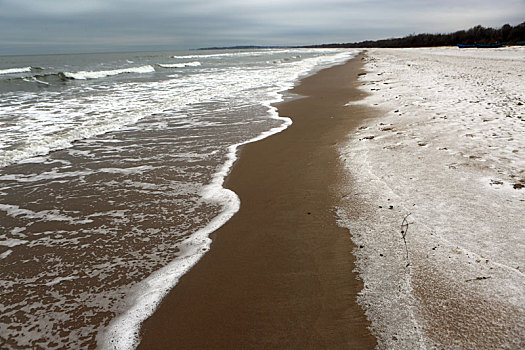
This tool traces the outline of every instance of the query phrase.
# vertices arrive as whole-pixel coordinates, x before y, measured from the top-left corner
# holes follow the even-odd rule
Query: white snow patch
[[[359,103],[375,107],[379,118],[366,120],[339,152],[351,180],[341,189],[343,197],[339,211],[340,223],[349,229],[356,244],[357,267],[365,286],[359,298],[379,340],[379,348],[521,348],[525,342],[525,279],[522,272],[525,267],[525,174],[525,47],[463,50],[455,48],[394,49],[369,49],[365,67],[368,74],[360,76],[362,88],[371,95]],[[409,253],[408,261],[400,230],[402,220],[409,213],[409,228],[406,236]]]

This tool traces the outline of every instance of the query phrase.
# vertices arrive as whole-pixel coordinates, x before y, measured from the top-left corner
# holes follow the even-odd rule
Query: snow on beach
[[[379,117],[366,121],[341,150],[341,160],[345,165],[349,179],[342,189],[343,198],[338,211],[341,225],[348,227],[356,244],[357,269],[365,285],[358,299],[372,323],[373,331],[379,340],[379,348],[472,348],[481,349],[504,348],[516,349],[525,347],[525,148],[525,47],[494,49],[461,49],[451,48],[375,49],[367,51],[365,68],[368,74],[361,76],[362,89],[370,94],[365,100],[348,103],[372,106]],[[402,219],[409,214],[406,236],[408,258],[401,232]]]

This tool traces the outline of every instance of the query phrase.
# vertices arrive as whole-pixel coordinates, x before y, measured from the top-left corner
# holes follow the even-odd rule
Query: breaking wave
[[[154,67],[150,65],[146,65],[144,66],[127,68],[111,70],[95,71],[90,71],[68,72],[61,72],[57,74],[61,77],[68,79],[80,80],[97,79],[109,76],[119,75],[125,73],[136,73],[140,74],[147,73],[151,73],[155,71]]]
[[[165,68],[175,68],[194,67],[201,66],[201,63],[197,61],[193,61],[195,62],[182,63],[170,64],[156,64],[160,67]]]
[[[20,73],[31,72],[32,68],[33,67],[22,67],[20,68],[14,68],[4,69],[0,69],[0,75],[7,74],[13,74]]]

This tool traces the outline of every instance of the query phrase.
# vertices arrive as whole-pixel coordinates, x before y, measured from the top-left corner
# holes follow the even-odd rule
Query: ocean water
[[[284,130],[292,121],[278,116],[271,104],[282,100],[285,93],[299,78],[322,68],[346,61],[357,52],[345,50],[278,49],[264,50],[162,52],[0,57],[0,289],[0,348],[132,348],[137,344],[140,323],[152,313],[162,298],[210,247],[209,234],[229,219],[239,209],[240,201],[234,193],[221,186],[236,158],[238,146]]]

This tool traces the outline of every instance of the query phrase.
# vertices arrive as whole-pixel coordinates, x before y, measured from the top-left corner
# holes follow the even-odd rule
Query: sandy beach
[[[363,286],[354,272],[353,246],[348,231],[337,225],[334,208],[338,194],[337,185],[343,170],[338,160],[337,148],[349,132],[368,116],[368,109],[361,107],[349,108],[344,106],[349,100],[361,98],[364,93],[356,89],[358,75],[361,71],[362,55],[343,65],[329,68],[303,80],[292,92],[304,96],[278,105],[279,115],[292,117],[294,123],[286,131],[242,148],[240,157],[225,185],[236,192],[241,200],[241,209],[230,221],[212,235],[213,243],[211,249],[189,273],[183,276],[152,317],[144,322],[140,349],[182,348],[324,348],[339,349],[375,347],[375,339],[369,334],[369,324],[355,298]]]

